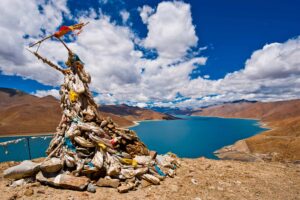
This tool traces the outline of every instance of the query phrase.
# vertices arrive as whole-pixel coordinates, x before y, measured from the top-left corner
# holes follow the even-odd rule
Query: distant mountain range
[[[190,115],[193,111],[193,109],[187,109],[189,108],[185,109],[181,108],[174,107],[176,108],[162,107],[149,107],[149,109],[159,112],[168,114],[173,115]]]
[[[275,121],[282,120],[290,118],[300,117],[300,99],[295,99],[297,100],[292,100],[272,102],[247,102],[243,101],[241,102],[227,103],[200,109],[192,111],[190,114],[192,115],[213,116],[221,117],[236,118],[253,118],[258,119],[264,121]]]
[[[120,127],[127,127],[135,124],[134,121],[149,120],[165,120],[177,119],[169,113],[176,114],[203,116],[210,116],[232,118],[248,118],[260,120],[263,125],[271,129],[244,140],[242,149],[247,149],[254,154],[275,154],[279,160],[300,160],[300,99],[294,100],[271,102],[261,102],[242,100],[196,109],[163,108],[157,107],[153,107],[149,109],[129,106],[124,104],[120,105],[100,105],[100,114],[104,117],[111,117]],[[35,133],[44,133],[46,132],[53,133],[61,118],[61,111],[58,100],[51,96],[40,98],[23,92],[18,90],[6,88],[0,88],[0,135]],[[235,149],[240,148],[238,144]]]
[[[52,96],[48,96],[40,98],[35,96],[18,90],[7,88],[0,88],[0,135],[35,133],[47,133],[45,132],[53,133],[61,118],[61,109],[59,105],[59,101]],[[166,120],[177,119],[170,115],[161,113],[147,109],[146,109],[124,105],[103,105],[99,107],[100,113],[103,117],[111,117],[120,127],[124,127],[134,125],[134,121],[149,120]]]
[[[156,107],[158,106],[151,107],[153,106],[147,107],[150,109],[155,111],[164,113],[174,115],[191,115],[195,112],[196,112],[205,108],[212,107],[219,105],[220,104],[217,104],[213,105],[203,106],[195,109],[189,108],[169,107]],[[257,101],[241,99],[242,100],[238,100],[221,103],[223,104],[221,105],[226,104],[245,103],[256,103]]]

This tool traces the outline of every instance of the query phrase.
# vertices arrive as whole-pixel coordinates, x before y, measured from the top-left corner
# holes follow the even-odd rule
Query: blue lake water
[[[216,158],[213,153],[216,150],[227,145],[232,144],[238,140],[249,137],[266,129],[259,127],[257,120],[233,119],[229,119],[210,117],[201,117],[179,116],[183,119],[178,120],[150,121],[143,121],[137,126],[130,128],[135,131],[141,139],[150,149],[162,154],[170,151],[181,157],[195,158],[197,157],[204,156],[210,158]],[[29,140],[24,140],[16,144],[10,144],[5,147],[0,147],[0,162],[12,160],[23,160],[31,158],[35,158],[45,156],[45,152],[51,139],[52,138],[37,138],[27,137]],[[22,137],[4,137],[0,138],[0,142],[12,140],[25,137]],[[30,149],[27,147],[29,142]]]
[[[194,158],[202,156],[210,158],[216,158],[213,153],[214,151],[223,147],[234,143],[238,140],[246,138],[256,134],[265,130],[264,128],[260,127],[257,120],[239,119],[230,119],[211,117],[185,116],[177,116],[182,118],[182,120],[152,121],[144,121],[139,123],[141,124],[132,128],[149,148],[157,151],[162,154],[170,151],[176,154],[180,157]]]
[[[20,161],[28,159],[42,157],[46,156],[45,152],[52,138],[48,137],[44,138],[46,136],[37,137],[24,136],[20,137],[0,137],[0,142],[3,142],[22,138],[26,138],[28,140],[23,140],[19,142],[16,144],[10,144],[5,147],[0,146],[0,162],[13,160],[16,161]],[[27,147],[30,146],[30,148]]]

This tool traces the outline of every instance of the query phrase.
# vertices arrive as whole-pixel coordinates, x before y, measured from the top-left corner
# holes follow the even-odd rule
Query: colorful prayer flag
[[[66,34],[72,31],[78,30],[80,31],[85,24],[83,23],[78,23],[80,24],[76,24],[71,26],[61,26],[59,30],[60,31],[55,32],[54,35],[56,37],[61,37]]]

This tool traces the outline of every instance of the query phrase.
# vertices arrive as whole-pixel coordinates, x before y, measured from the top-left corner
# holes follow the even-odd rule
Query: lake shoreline
[[[185,116],[198,117],[208,117],[224,119],[236,119],[249,120],[253,120],[257,121],[260,127],[268,129],[257,134],[260,134],[266,131],[273,130],[274,128],[275,127],[271,127],[267,122],[262,122],[260,119],[256,118],[247,118],[229,117],[210,116],[203,116],[191,115],[187,115]],[[32,133],[8,134],[2,134],[1,133],[0,138],[7,137],[20,137],[25,136],[23,137],[38,136],[47,136],[54,135],[55,133],[55,131],[51,132],[43,133]],[[134,125],[124,126],[118,127],[120,128],[129,129],[140,125],[141,122],[145,122],[162,121],[166,121],[163,119],[155,119],[151,120],[141,120],[133,121]],[[184,120],[183,118],[179,118],[176,120]]]
[[[135,123],[132,125],[121,127],[119,128],[130,128],[135,127],[139,125],[140,125],[141,122],[146,122],[161,121],[168,121],[164,119],[155,119],[151,120],[144,120],[132,121]],[[181,119],[176,119],[179,120]]]
[[[0,138],[9,137],[29,137],[44,136],[50,136],[55,134],[55,132],[51,133],[53,132],[49,132],[45,133],[32,133],[16,134],[4,134],[2,135],[1,133]]]
[[[25,133],[13,134],[15,133],[7,134],[0,134],[0,138],[7,137],[20,137],[25,136],[23,137],[34,136],[41,136],[54,135],[55,133],[55,131],[51,132],[41,133]],[[148,122],[155,121],[164,121],[167,119],[155,119],[151,120],[142,120],[132,121],[134,124],[126,126],[120,126],[119,128],[127,129],[140,125],[140,122],[145,122],[150,121]]]
[[[225,145],[219,148],[215,149],[215,151],[218,151],[223,149],[229,146],[234,146],[236,142],[241,141],[239,140],[244,140],[244,141],[256,135],[259,135],[264,133],[264,132],[272,130],[272,128],[266,123],[261,121],[261,120],[254,118],[238,118],[236,117],[232,118],[226,117],[206,116],[188,116],[187,114],[187,117],[211,118],[226,119],[249,120],[252,120],[256,122],[256,124],[254,125],[267,130],[263,130],[249,137],[242,138],[234,141],[229,145]],[[16,138],[13,137],[36,137],[51,136],[55,134],[55,133],[48,132],[46,133],[34,133],[28,134],[30,133],[18,134],[9,134],[1,135],[0,138],[12,138],[12,140]],[[129,126],[120,127],[120,128],[125,129],[130,129],[138,126],[142,123],[153,122],[166,121],[162,119],[156,119],[154,120],[143,120],[133,121],[134,124]],[[217,157],[215,158],[223,159],[217,155],[218,154],[212,153]],[[179,118],[179,120],[186,120],[183,118]]]
[[[253,120],[257,121],[259,125],[262,129],[263,128],[269,129],[264,131],[263,132],[271,130],[273,130],[276,128],[274,127],[267,122],[262,121],[260,118],[249,118],[233,117],[228,117],[212,116],[207,116],[209,115],[203,116],[195,115],[191,115],[189,116],[198,117],[210,117],[224,119],[240,119],[249,120]],[[258,134],[260,134],[259,132]]]
[[[255,120],[258,122],[258,126],[262,128],[267,129],[249,137],[244,138],[240,140],[236,141],[230,145],[227,145],[221,148],[216,150],[214,153],[220,160],[227,160],[248,161],[255,161],[266,160],[273,159],[268,157],[269,155],[252,152],[251,151],[248,144],[247,145],[247,140],[257,136],[259,137],[270,131],[274,131],[279,127],[275,127],[271,122],[264,121],[258,118],[244,118],[230,117],[208,116],[197,116],[200,117],[213,117],[225,119],[236,119]],[[196,116],[198,115],[194,115],[192,116]],[[244,150],[247,149],[247,151]],[[243,145],[240,144],[242,143]]]
[[[255,128],[259,130],[253,133],[253,128],[249,128],[245,127],[240,127],[239,130],[233,131],[228,130],[226,134],[232,136],[228,136],[224,141],[224,144],[219,146],[214,146],[217,148],[213,148],[210,152],[214,152],[216,150],[244,139],[248,138],[266,131],[265,126],[264,128],[262,123],[257,119],[241,118],[227,118],[211,116],[194,116],[186,115],[186,118],[181,116],[181,120],[177,121],[186,121],[187,124],[190,121],[195,121],[195,118],[197,124],[199,119],[201,130],[203,126],[204,128],[203,124],[207,124],[207,126],[214,126],[209,119],[207,123],[199,118],[212,118],[212,121],[218,120],[222,120],[223,124],[228,124],[225,120],[229,119],[228,123],[229,123],[227,127],[232,125],[232,127],[236,127],[235,123],[236,124],[240,124],[240,122],[235,120],[240,120],[246,122],[241,122],[243,124],[250,125]],[[142,127],[139,128],[138,125],[132,126],[134,131],[138,133],[141,138],[141,140],[147,144],[151,144],[153,149],[160,149],[160,147],[156,147],[156,143],[162,143],[154,140],[155,136],[157,130],[155,129],[153,130],[154,136],[150,137],[149,134],[152,135],[151,131],[144,132],[144,129],[151,130],[151,127],[156,128],[162,126],[154,124],[148,124],[148,122],[155,121],[162,121],[160,120],[146,120],[144,121],[138,121]],[[185,133],[185,132],[176,136],[177,129],[173,131],[169,128],[174,125],[170,124],[168,125],[163,125],[162,129],[163,131],[165,126],[170,126],[167,130],[171,131],[165,134],[169,135],[168,133],[175,133],[175,138],[180,138],[184,135],[189,134],[189,131]],[[219,159],[214,155],[208,155],[204,150],[205,154],[199,156],[208,156],[208,158]],[[181,131],[191,130],[195,130],[197,132],[198,128],[193,126],[192,126],[187,129]],[[202,133],[202,135],[206,135],[207,128],[202,131],[198,131],[198,133]],[[192,157],[186,156],[189,158],[197,158],[197,156],[192,155]],[[210,144],[214,145],[218,143],[213,141]],[[155,141],[155,143],[149,143],[146,141]],[[191,142],[187,137],[187,143]],[[233,138],[237,138],[235,139],[228,139],[228,137]],[[174,123],[175,128],[177,125],[177,123]],[[208,138],[207,142],[210,143],[209,140]],[[184,155],[177,155],[181,157]],[[163,151],[159,153],[164,153]],[[151,139],[149,140],[149,136]],[[207,147],[210,148],[212,147]]]

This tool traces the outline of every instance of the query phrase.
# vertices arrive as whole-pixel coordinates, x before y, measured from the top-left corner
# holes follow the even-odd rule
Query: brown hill
[[[36,133],[52,132],[56,130],[55,129],[60,119],[61,114],[61,110],[58,101],[53,97],[49,96],[42,98],[37,97],[17,90],[11,89],[0,89],[0,134],[4,135],[11,134]]]
[[[299,99],[293,100],[273,102],[237,103],[219,105],[206,108],[193,112],[192,115],[213,116],[231,118],[253,118],[261,120],[263,124],[271,129],[262,133],[249,138],[245,140],[248,147],[251,153],[267,154],[271,154],[280,160],[300,160],[300,101]]]
[[[177,118],[171,115],[161,113],[153,111],[148,109],[136,107],[129,106],[125,104],[121,104],[123,105],[102,105],[101,107],[101,111],[103,112],[110,113],[121,116],[131,121],[151,120],[155,119],[158,120],[168,120],[177,119]]]
[[[0,135],[25,134],[53,133],[61,118],[61,110],[59,106],[59,101],[52,96],[48,96],[41,98],[23,92],[18,90],[6,88],[0,88]],[[100,106],[100,114],[104,117],[110,117],[121,127],[125,127],[135,125],[134,121],[147,120],[173,119],[173,117],[171,116],[146,109],[142,109],[137,107],[131,107],[126,105],[116,106],[111,105],[109,106]]]

